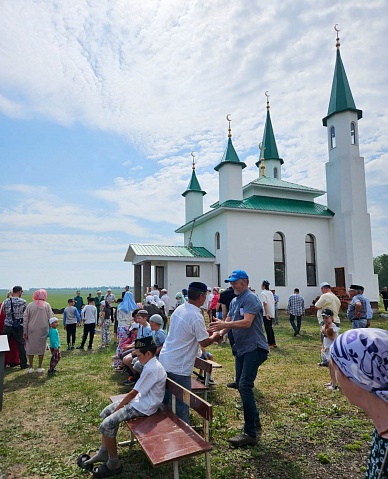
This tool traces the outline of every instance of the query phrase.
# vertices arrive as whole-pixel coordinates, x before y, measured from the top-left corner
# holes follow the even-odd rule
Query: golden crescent
[[[265,91],[265,96],[268,98],[270,96],[268,92],[269,91]]]
[[[262,142],[260,142],[259,145],[259,149],[262,150]]]
[[[229,117],[230,117],[230,114],[228,114],[227,113],[226,118],[229,123],[231,120]]]
[[[340,31],[341,30],[336,28],[338,24],[335,24],[334,26],[334,30],[337,32],[338,32]]]

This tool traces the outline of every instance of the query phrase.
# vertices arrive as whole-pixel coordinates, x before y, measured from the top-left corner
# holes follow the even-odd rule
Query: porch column
[[[142,271],[142,266],[140,265],[134,265],[134,297],[136,302],[138,302],[142,301],[141,292]]]
[[[143,264],[143,289],[142,294],[144,295],[146,293],[147,287],[151,287],[151,262],[149,261],[145,261]],[[141,302],[143,299],[143,295],[142,297]]]

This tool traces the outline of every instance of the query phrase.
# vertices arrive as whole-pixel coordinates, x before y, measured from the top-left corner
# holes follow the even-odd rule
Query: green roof
[[[238,156],[234,148],[231,138],[229,136],[227,147],[224,153],[223,157],[221,161],[214,169],[219,172],[220,167],[227,163],[239,164],[243,169],[247,166],[246,165],[245,163],[240,161]]]
[[[267,211],[276,212],[300,214],[331,217],[335,214],[325,206],[310,201],[306,201],[255,195],[241,201],[233,200],[229,200],[221,204],[222,205],[217,204],[217,207],[221,207],[251,210]]]
[[[135,244],[130,244],[130,247],[135,255],[140,256],[148,256],[171,257],[201,258],[214,258],[214,255],[207,250],[206,248],[202,247],[171,246],[152,245]]]
[[[329,105],[327,116],[322,121],[324,126],[327,126],[327,120],[336,113],[350,110],[356,112],[358,116],[358,119],[362,118],[362,110],[357,109],[352,95],[346,74],[342,61],[339,48],[337,48],[336,62]]]
[[[266,123],[265,126],[262,144],[262,147],[266,149],[264,149],[263,154],[264,160],[274,159],[278,159],[282,165],[284,163],[283,159],[279,157],[278,151],[272,125],[269,109],[267,109]],[[258,167],[261,161],[261,157],[256,164]]]
[[[275,178],[269,177],[261,177],[256,179],[244,186],[244,190],[250,186],[254,185],[268,187],[272,187],[281,189],[285,189],[299,191],[308,193],[309,192],[318,196],[324,195],[325,191],[316,189],[302,185],[297,184],[289,182]]]
[[[186,190],[186,191],[181,195],[185,197],[188,192],[192,191],[202,193],[200,194],[204,195],[207,193],[201,189],[200,185],[195,172],[195,168],[194,170],[193,168],[191,178],[188,186]]]

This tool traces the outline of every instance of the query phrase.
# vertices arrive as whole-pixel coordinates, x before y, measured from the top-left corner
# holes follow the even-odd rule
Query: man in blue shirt
[[[211,324],[209,330],[213,332],[232,329],[235,342],[233,348],[236,354],[235,359],[237,389],[241,397],[244,413],[244,428],[241,434],[228,440],[232,445],[237,446],[255,445],[257,441],[257,431],[261,429],[260,419],[254,396],[253,389],[259,366],[267,359],[269,348],[263,330],[263,307],[259,298],[249,290],[249,278],[246,272],[242,270],[235,270],[225,282],[230,284],[237,296],[231,302],[226,321],[219,321]]]
[[[352,324],[352,329],[365,328],[367,327],[367,309],[365,297],[362,294],[362,286],[352,284],[349,288],[349,295],[351,300],[348,306],[347,315]]]

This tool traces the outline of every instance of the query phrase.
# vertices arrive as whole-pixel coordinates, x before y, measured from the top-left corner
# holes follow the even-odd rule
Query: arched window
[[[273,172],[273,176],[274,178],[278,178],[278,168],[276,167],[274,167]]]
[[[352,145],[356,145],[356,126],[354,122],[351,122],[350,129],[351,139],[351,143]]]
[[[330,129],[330,148],[332,149],[336,147],[335,127],[333,125]]]
[[[315,243],[315,239],[313,235],[307,234],[305,239],[306,261],[306,268],[307,286],[317,286],[316,277],[316,264]]]
[[[284,241],[284,237],[282,233],[276,232],[273,237],[274,257],[274,268],[275,286],[285,286],[285,256]]]
[[[216,232],[215,237],[215,249],[218,250],[220,249],[220,233],[218,232]]]

